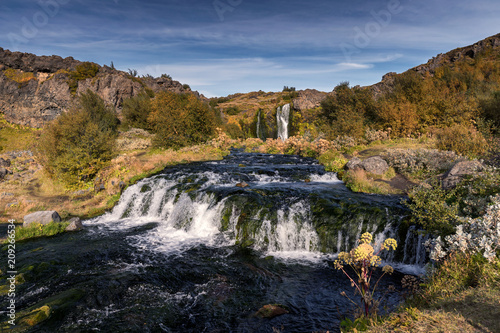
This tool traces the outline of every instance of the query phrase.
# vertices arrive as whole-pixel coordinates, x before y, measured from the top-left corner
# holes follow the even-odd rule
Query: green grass
[[[3,115],[0,115],[0,152],[20,150],[27,150],[32,149],[36,141],[37,132],[40,133],[40,130],[26,127],[9,123],[5,120]]]
[[[43,225],[39,223],[33,223],[26,227],[16,227],[15,241],[19,241],[32,238],[41,237],[45,236],[46,237],[55,235],[64,232],[69,223],[65,222],[60,223],[52,222],[46,225]]]

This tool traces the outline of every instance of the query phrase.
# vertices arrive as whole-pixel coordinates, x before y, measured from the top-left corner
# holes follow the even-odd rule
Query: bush
[[[192,94],[178,94],[171,92],[160,92],[152,102],[152,110],[148,120],[150,125],[155,133],[155,137],[153,141],[154,145],[158,147],[177,149],[189,145],[202,143],[206,141],[215,134],[216,124],[216,118],[214,113],[207,104],[204,103]]]
[[[92,179],[102,167],[113,158],[118,120],[113,109],[106,106],[100,97],[88,90],[87,93],[80,96],[78,104],[68,112],[64,113],[46,127],[43,132],[38,146],[38,150],[41,162],[50,175],[58,178],[70,185],[75,185]]]
[[[340,172],[344,170],[344,168],[348,161],[342,154],[336,151],[328,151],[323,154],[319,156],[318,160],[320,164],[324,165],[326,171],[339,173]]]
[[[323,122],[327,125],[327,129],[330,133],[330,138],[342,135],[352,136],[358,138],[362,137],[365,131],[364,127],[368,120],[373,117],[375,110],[375,102],[370,90],[357,87],[350,88],[348,82],[344,82],[335,87],[333,95],[330,95],[321,102],[322,111],[319,115]]]
[[[473,126],[467,126],[456,124],[456,125],[439,130],[437,134],[437,141],[436,145],[438,149],[445,150],[450,150],[462,155],[467,156],[472,158],[476,158],[486,153],[488,149],[488,145],[482,134],[476,130]]]
[[[151,128],[148,119],[152,109],[151,106],[151,99],[149,95],[145,92],[141,92],[136,96],[126,99],[123,103],[123,110],[122,112],[125,119],[125,124],[131,127],[144,129],[149,131]]]
[[[71,93],[74,94],[76,93],[78,87],[78,83],[80,80],[84,80],[88,78],[92,78],[96,76],[99,70],[99,66],[97,64],[89,62],[85,62],[75,67],[75,70],[70,72],[69,77],[68,84],[70,88]]]
[[[422,185],[412,188],[409,193],[410,201],[405,202],[406,206],[412,211],[412,220],[423,227],[427,231],[436,235],[448,235],[453,232],[458,220],[459,206],[456,199],[456,189],[448,191],[442,189],[439,183],[433,182],[431,186],[426,185]]]

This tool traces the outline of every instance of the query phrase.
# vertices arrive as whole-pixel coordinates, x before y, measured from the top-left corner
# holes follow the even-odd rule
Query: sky
[[[319,0],[312,2],[293,0],[147,0],[143,1],[121,0],[0,0],[0,48],[43,55],[71,56],[82,61],[89,61],[108,66],[112,63],[119,70],[136,69],[140,75],[157,75],[166,74],[208,97],[222,96],[253,91],[281,91],[284,86],[330,91],[341,82],[364,86],[376,83],[388,72],[402,72],[423,63],[434,56],[456,48],[469,45],[500,32],[500,0]]]

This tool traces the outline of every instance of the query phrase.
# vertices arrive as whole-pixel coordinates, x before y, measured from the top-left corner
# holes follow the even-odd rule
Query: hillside
[[[4,114],[6,120],[11,123],[39,128],[49,121],[54,119],[63,112],[67,111],[75,97],[80,93],[90,90],[97,93],[106,103],[120,110],[124,100],[133,96],[146,89],[156,92],[163,90],[177,92],[191,92],[189,87],[171,79],[167,76],[159,78],[147,77],[136,77],[122,71],[117,70],[107,66],[100,66],[94,63],[82,62],[69,57],[64,59],[58,56],[37,56],[29,53],[13,52],[0,48],[0,113]]]
[[[342,96],[340,86],[328,93],[314,90],[271,92],[262,91],[211,99],[211,105],[221,110],[227,123],[226,132],[234,138],[242,138],[255,137],[258,110],[261,109],[261,124],[264,120],[269,138],[276,138],[276,107],[292,102],[293,109],[289,131],[291,135],[297,134],[303,135],[306,129],[316,133],[325,132],[331,140],[337,136],[347,135],[361,138],[368,129],[389,130],[397,136],[417,136],[427,132],[432,128],[448,127],[454,124],[476,123],[480,120],[492,121],[493,125],[500,126],[500,119],[495,108],[499,101],[495,95],[500,89],[500,33],[471,45],[438,55],[427,62],[399,74],[391,72],[385,75],[380,82],[368,87],[349,87],[351,105],[345,104],[347,96]],[[338,99],[338,108],[344,110],[345,115],[333,113],[326,105]],[[346,122],[353,123],[359,127],[352,130],[345,130],[347,124],[341,124],[343,115]],[[370,110],[363,110],[365,106],[355,105],[359,102],[369,106]],[[340,130],[331,130],[339,123]]]

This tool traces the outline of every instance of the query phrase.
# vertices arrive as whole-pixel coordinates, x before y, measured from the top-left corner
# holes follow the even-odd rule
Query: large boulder
[[[457,163],[447,172],[443,175],[442,180],[442,188],[446,190],[456,187],[459,182],[464,179],[464,177],[469,175],[473,175],[482,171],[483,171],[484,167],[481,162],[476,160],[472,161],[462,161]]]
[[[375,174],[380,175],[384,174],[388,169],[389,167],[386,161],[379,156],[374,156],[366,159],[361,163],[362,166],[365,171]]]
[[[55,211],[38,211],[24,216],[24,220],[23,227],[26,227],[33,223],[39,223],[44,225],[48,224],[52,222],[61,222],[61,218],[57,212]]]
[[[363,160],[357,157],[353,157],[346,165],[346,170],[356,170],[360,169],[370,173],[381,175],[387,171],[389,167],[386,161],[379,156],[373,156]]]

